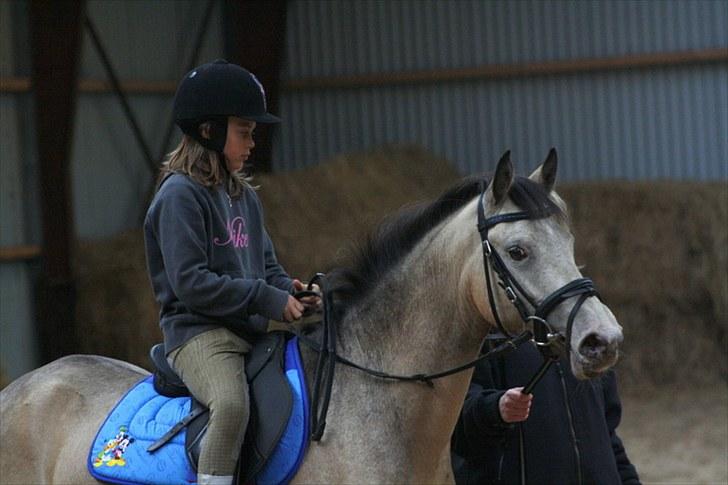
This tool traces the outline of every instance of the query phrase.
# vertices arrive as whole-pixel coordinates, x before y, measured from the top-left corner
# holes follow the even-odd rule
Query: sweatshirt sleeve
[[[465,458],[475,458],[485,453],[499,442],[511,426],[502,420],[499,409],[499,400],[506,390],[496,389],[490,363],[486,358],[477,364],[464,403],[455,431],[452,445],[455,452]]]
[[[617,389],[616,376],[615,372],[611,369],[605,376],[602,382],[605,402],[605,418],[609,431],[611,443],[618,471],[623,485],[640,485],[640,480],[636,469],[629,459],[623,444],[620,438],[617,434],[616,430],[621,420],[621,404]]]
[[[206,249],[208,236],[205,223],[205,208],[197,199],[193,190],[183,185],[166,186],[165,196],[159,199],[156,210],[151,213],[150,223],[161,252],[167,279],[176,297],[190,310],[211,317],[239,318],[242,325],[249,315],[258,314],[271,319],[281,320],[288,296],[287,292],[269,285],[266,280],[236,278],[223,274],[218,274],[210,270]]]
[[[273,244],[266,230],[264,236],[264,240],[265,248],[264,252],[265,260],[265,268],[266,280],[269,285],[285,291],[289,293],[293,293],[293,284],[292,280],[283,268],[278,262]]]

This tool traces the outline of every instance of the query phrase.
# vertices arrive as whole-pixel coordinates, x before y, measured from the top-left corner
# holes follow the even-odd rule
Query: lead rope
[[[560,377],[563,395],[569,421],[570,431],[576,455],[577,483],[581,485],[582,481],[580,459],[580,453],[576,439],[572,415],[563,375],[561,368],[557,365]],[[542,353],[544,360],[540,368],[521,392],[524,394],[530,394],[535,386],[547,372],[551,365],[558,361],[558,357],[552,350],[547,353]],[[518,427],[519,431],[519,447],[520,477],[522,485],[526,485],[526,462],[525,443],[523,423],[519,423]],[[570,350],[570,343],[573,324],[574,319],[578,311],[584,302],[591,294],[583,292],[569,314],[567,325],[566,349],[567,355]]]

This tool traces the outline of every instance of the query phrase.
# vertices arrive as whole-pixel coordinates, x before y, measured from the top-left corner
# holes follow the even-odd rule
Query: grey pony
[[[493,324],[493,314],[487,299],[481,242],[476,229],[477,196],[433,228],[348,311],[340,325],[340,352],[352,362],[398,374],[433,372],[459,365],[476,357],[485,336]],[[337,367],[323,441],[312,444],[293,483],[452,483],[449,459],[449,441],[473,371],[468,371],[437,380],[432,388],[419,383],[394,383],[374,378],[347,367]],[[85,469],[89,446],[109,410],[130,387],[148,372],[131,364],[101,356],[75,355],[65,357],[18,378],[0,393],[0,480],[4,484],[97,484]],[[531,295],[542,298],[581,275],[573,256],[573,237],[566,222],[553,218],[521,221],[495,226],[489,235],[492,243],[502,255],[515,244],[528,250],[528,259],[519,262],[507,261],[510,270]],[[588,298],[576,317],[571,339],[571,364],[575,376],[583,378],[602,372],[615,363],[623,332],[611,311],[596,298]],[[518,210],[508,195],[514,176],[510,159],[503,156],[485,193],[484,206],[487,215]],[[557,167],[555,151],[528,178],[545,186],[551,199],[565,209],[565,205],[553,189]],[[522,330],[522,321],[500,290],[497,295],[498,311],[507,330],[516,333]],[[570,299],[549,315],[551,325],[563,333],[572,304]],[[585,348],[587,335],[606,343],[601,349]],[[309,351],[303,353],[307,369],[312,369],[315,356]],[[380,326],[376,332],[356,332],[357,328]]]

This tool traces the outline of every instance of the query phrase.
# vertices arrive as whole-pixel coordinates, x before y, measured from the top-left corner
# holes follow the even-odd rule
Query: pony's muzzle
[[[615,363],[617,359],[619,346],[623,340],[622,332],[614,333],[610,335],[593,332],[584,337],[578,347],[579,356],[586,374],[598,374]]]

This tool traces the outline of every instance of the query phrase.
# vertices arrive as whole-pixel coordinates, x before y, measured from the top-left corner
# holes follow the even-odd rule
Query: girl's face
[[[255,144],[253,140],[253,132],[256,126],[255,122],[231,116],[228,119],[227,136],[225,145],[223,151],[226,165],[230,173],[234,173],[239,171],[244,167],[244,162],[248,159]]]

